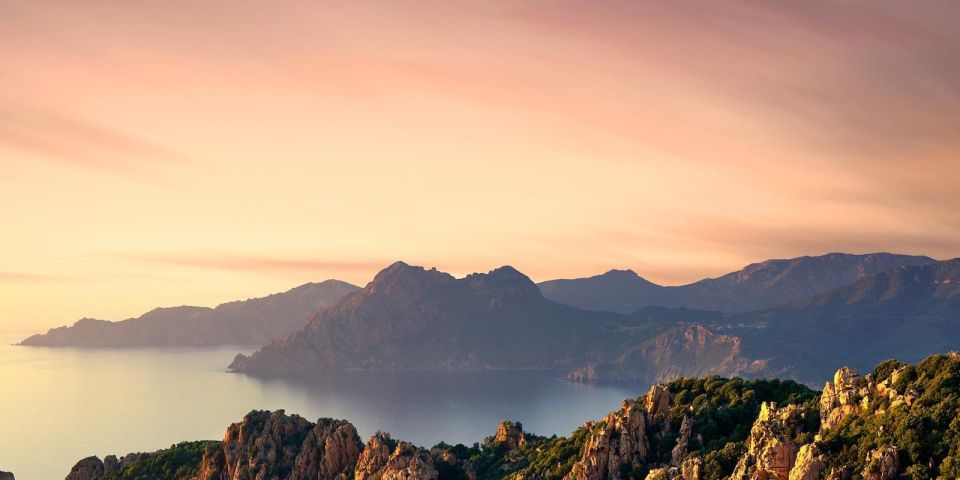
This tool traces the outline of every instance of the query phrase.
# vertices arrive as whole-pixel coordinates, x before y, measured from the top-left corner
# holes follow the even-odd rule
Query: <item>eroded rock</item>
[[[660,420],[664,418],[669,414],[670,404],[670,393],[666,386],[661,384],[654,384],[651,388],[646,397],[645,402],[645,410],[649,415],[651,420]]]
[[[676,443],[671,453],[671,465],[677,467],[681,465],[686,458],[689,452],[689,444],[692,431],[692,422],[688,416],[684,416],[681,424]]]
[[[759,417],[752,427],[747,443],[748,451],[739,461],[731,478],[735,480],[788,480],[800,447],[793,440],[801,424],[800,420],[801,414],[799,406],[791,405],[778,409],[774,403],[763,403]]]
[[[646,418],[645,409],[636,401],[628,400],[623,402],[621,410],[610,413],[601,421],[593,425],[580,460],[575,463],[572,470],[566,478],[570,480],[621,480],[621,468],[641,465],[646,461],[649,448],[649,444],[646,435]]]
[[[102,477],[104,474],[104,466],[103,462],[99,457],[91,456],[80,460],[72,467],[70,473],[66,476],[65,480],[93,480]]]
[[[527,444],[525,435],[522,428],[522,424],[518,422],[504,421],[499,424],[497,432],[492,441],[493,445],[498,445],[510,451],[517,450],[524,448]]]
[[[437,480],[438,472],[434,466],[432,458],[426,450],[414,446],[408,442],[397,442],[391,439],[389,435],[384,433],[377,433],[370,438],[358,460],[354,472],[354,480]]]
[[[825,457],[820,451],[816,444],[807,444],[800,447],[793,466],[789,473],[788,480],[821,480],[825,464]]]
[[[871,451],[867,458],[867,465],[862,473],[863,480],[892,480],[897,477],[901,469],[899,451],[895,446],[886,446],[875,450]]]
[[[227,429],[223,442],[218,446],[207,448],[200,466],[199,480],[230,480],[261,479],[279,477],[294,480],[316,479],[325,480],[344,480],[349,478],[360,454],[361,442],[355,428],[345,420],[321,419],[314,424],[296,415],[288,416],[280,410],[275,412],[251,412],[238,424],[233,424]]]

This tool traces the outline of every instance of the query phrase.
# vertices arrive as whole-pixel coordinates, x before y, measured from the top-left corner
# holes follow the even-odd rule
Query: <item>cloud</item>
[[[0,282],[38,282],[56,280],[62,280],[64,277],[52,275],[23,272],[0,271]]]
[[[174,161],[183,157],[168,149],[115,130],[83,117],[13,102],[0,101],[0,147],[44,157],[66,163],[89,167],[108,168],[137,163],[145,160]]]
[[[236,254],[172,253],[146,253],[144,254],[133,254],[111,255],[131,260],[168,265],[202,269],[231,270],[253,273],[297,273],[320,272],[374,272],[390,264],[390,261],[372,261],[336,260]]]
[[[928,255],[941,258],[952,258],[958,254],[956,238],[960,233],[960,229],[954,229],[952,234],[946,234],[942,231],[927,231],[883,224],[872,225],[860,223],[843,226],[817,223],[790,222],[788,218],[780,223],[768,220],[715,216],[705,216],[697,218],[689,218],[678,224],[638,233],[624,230],[600,233],[605,238],[618,243],[624,251],[634,248],[639,252],[651,247],[673,252],[673,257],[686,258],[707,252],[714,258],[738,259],[744,264],[772,258],[788,258],[806,255],[816,255],[834,252],[855,253],[885,252]]]

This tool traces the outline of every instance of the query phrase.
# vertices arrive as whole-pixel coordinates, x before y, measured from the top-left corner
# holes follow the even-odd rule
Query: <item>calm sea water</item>
[[[236,352],[250,353],[254,348],[228,348],[58,349],[10,346],[24,335],[0,333],[0,470],[13,471],[18,480],[62,479],[77,460],[90,455],[123,454],[133,451],[153,451],[183,440],[220,439],[226,427],[252,409],[284,409],[312,420],[322,417],[344,418],[352,422],[364,439],[379,429],[428,448],[440,441],[470,444],[493,434],[499,421],[506,419],[521,421],[529,433],[566,435],[588,418],[597,418],[618,407],[620,400],[641,394],[644,386],[590,386],[575,384],[539,372],[446,373],[428,372],[352,373],[305,379],[261,379],[224,372]]]

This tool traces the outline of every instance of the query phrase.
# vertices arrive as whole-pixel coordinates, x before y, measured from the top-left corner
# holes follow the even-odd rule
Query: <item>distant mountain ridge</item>
[[[261,374],[336,369],[551,369],[565,373],[615,359],[618,355],[645,341],[676,329],[687,329],[691,321],[700,322],[720,319],[715,313],[659,308],[644,309],[631,316],[578,309],[547,300],[528,277],[507,265],[484,274],[472,274],[460,279],[433,269],[429,270],[397,262],[381,272],[364,289],[345,298],[338,304],[315,315],[302,330],[281,341],[266,346],[249,357],[239,354],[230,367],[236,371]],[[669,337],[670,347],[695,359],[706,353],[739,358],[733,344],[702,344],[681,334]],[[653,352],[641,351],[629,358],[628,367],[647,362]],[[711,362],[691,360],[699,368],[710,373],[720,373],[720,369],[709,366]],[[637,374],[657,376],[660,372],[655,369],[644,369]],[[710,349],[724,349],[722,355]]]
[[[308,285],[270,297],[221,305],[217,308],[181,307],[155,310],[139,318],[114,323],[87,319],[23,341],[28,345],[126,346],[138,345],[195,345],[255,343],[266,345],[250,356],[238,355],[229,367],[234,371],[258,375],[356,369],[547,369],[580,381],[656,381],[686,375],[780,376],[807,382],[827,374],[837,364],[866,367],[894,355],[910,362],[932,353],[960,349],[960,259],[942,261],[893,254],[833,255],[761,262],[734,273],[682,287],[659,287],[626,270],[588,279],[551,283],[580,295],[579,300],[632,301],[642,289],[662,299],[682,293],[692,297],[682,303],[717,307],[719,301],[733,311],[706,310],[682,306],[630,306],[630,314],[579,308],[549,299],[560,290],[534,284],[526,275],[508,266],[459,278],[443,272],[397,262],[384,269],[363,289],[340,282]],[[339,287],[331,295],[320,295],[322,285]],[[736,310],[756,302],[767,306],[749,311]]]
[[[832,362],[839,361],[858,366],[867,365],[893,357],[912,362],[938,351],[960,350],[960,258],[925,265],[898,267],[868,276],[854,283],[817,295],[764,310],[731,316],[725,332],[742,338],[746,346],[745,355],[760,355],[779,365],[805,365],[810,372],[824,369]]]
[[[360,288],[338,280],[328,280],[323,282],[305,284],[284,292],[263,297],[225,303],[213,308],[188,306],[157,308],[138,317],[116,322],[84,318],[69,326],[51,329],[45,334],[34,335],[20,343],[29,346],[72,346],[95,347],[163,346],[263,344],[286,336],[302,327],[309,316],[318,310],[333,305],[346,295]]]
[[[739,271],[681,286],[661,286],[644,279],[631,270],[613,270],[601,275],[588,278],[546,281],[537,285],[547,298],[584,309],[628,313],[645,306],[683,307],[736,313],[762,309],[812,296],[855,282],[872,274],[898,267],[933,264],[937,261],[929,257],[879,253],[859,255],[839,253],[770,260],[749,265]]]
[[[912,361],[934,352],[960,349],[960,260],[896,267],[864,275],[902,257],[841,255],[755,264],[737,275],[720,277],[726,283],[757,279],[774,279],[764,284],[781,285],[788,277],[806,276],[814,265],[839,259],[840,266],[826,269],[837,282],[856,276],[860,280],[816,295],[749,313],[723,313],[695,309],[646,306],[629,315],[580,309],[551,301],[526,276],[509,266],[459,279],[435,269],[428,270],[399,262],[382,271],[367,287],[343,299],[340,303],[315,315],[302,330],[247,357],[240,354],[230,367],[237,372],[264,374],[340,369],[553,369],[581,381],[659,380],[684,375],[782,376],[808,382],[825,374],[836,364],[869,365],[894,355]]]

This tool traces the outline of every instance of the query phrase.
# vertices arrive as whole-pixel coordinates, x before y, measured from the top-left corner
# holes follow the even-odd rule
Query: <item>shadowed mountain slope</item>
[[[239,355],[230,367],[238,372],[263,373],[336,369],[453,368],[476,369],[558,369],[565,373],[585,366],[611,361],[640,343],[692,322],[700,323],[720,320],[719,314],[681,309],[649,308],[630,316],[582,310],[547,300],[528,277],[510,267],[502,267],[485,274],[472,274],[460,280],[434,269],[428,270],[398,262],[379,273],[367,287],[314,316],[303,329],[284,340],[264,347],[250,357]],[[696,352],[699,347],[689,342],[694,340],[681,335],[671,338],[677,349]],[[651,352],[643,352],[630,359],[645,362]],[[641,374],[658,376],[658,369],[644,369]],[[713,373],[727,371],[705,367]],[[738,358],[734,350],[726,354]]]
[[[868,276],[852,284],[818,295],[762,311],[734,316],[727,332],[743,338],[747,355],[760,355],[793,365],[803,366],[804,378],[808,379],[840,362],[862,368],[892,356],[907,361],[916,361],[935,352],[960,349],[960,258],[926,265],[899,267]]]
[[[761,309],[825,292],[891,268],[931,264],[936,261],[928,257],[880,253],[860,255],[832,253],[827,255],[771,260],[749,265],[741,270],[716,278],[703,280],[687,285],[672,287],[664,287],[648,281],[629,270],[614,270],[598,276],[579,279],[546,281],[538,285],[546,298],[585,309],[629,313],[647,305],[691,308],[729,312],[742,312]]]

